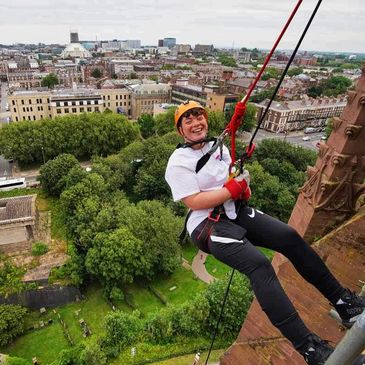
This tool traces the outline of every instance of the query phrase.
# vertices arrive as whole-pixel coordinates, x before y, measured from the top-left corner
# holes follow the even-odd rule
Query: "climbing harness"
[[[297,10],[303,0],[299,0],[281,33],[272,50],[267,57],[262,68],[248,92],[241,102],[237,103],[234,114],[230,122],[219,138],[218,136],[218,141],[223,140],[226,135],[230,132],[232,140],[231,147],[232,164],[235,164],[235,139],[234,134],[238,128],[239,122],[244,115],[245,105],[255,86],[262,74],[271,56]],[[280,79],[268,104],[250,140],[248,147],[239,160],[238,174],[242,172],[244,162],[253,151],[254,148],[253,141],[263,121],[267,114],[270,107],[293,60],[321,4],[322,0],[318,0],[318,3],[313,11],[309,20],[282,74]],[[205,363],[207,365],[217,334],[220,322],[222,318],[224,309],[235,270],[233,269],[230,277],[222,304],[219,318],[216,325],[211,344]]]

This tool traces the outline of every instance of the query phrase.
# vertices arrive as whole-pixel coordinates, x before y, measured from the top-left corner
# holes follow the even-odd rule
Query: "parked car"
[[[301,139],[304,141],[309,141],[311,138],[307,136],[306,136]]]
[[[327,137],[324,135],[319,138],[322,140],[327,140]]]

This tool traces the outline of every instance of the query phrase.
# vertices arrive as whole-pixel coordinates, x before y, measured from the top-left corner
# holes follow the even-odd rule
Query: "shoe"
[[[318,336],[314,334],[311,334],[308,339],[308,344],[305,350],[301,353],[308,365],[324,365],[326,361],[331,354],[334,350],[334,348],[328,344],[328,341],[322,339]]]
[[[360,315],[365,309],[365,297],[360,297],[354,292],[352,292],[347,288],[344,293],[343,293],[338,301],[334,306],[342,320],[342,324],[347,328],[351,328],[352,326]]]

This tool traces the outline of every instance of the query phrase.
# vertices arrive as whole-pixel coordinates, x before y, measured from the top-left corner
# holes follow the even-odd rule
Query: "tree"
[[[41,82],[41,86],[44,87],[48,87],[49,89],[53,89],[55,85],[58,85],[59,83],[59,81],[57,75],[53,73],[51,73],[46,76],[42,78]]]
[[[242,274],[236,272],[231,284],[229,294],[224,310],[223,317],[220,322],[219,335],[225,338],[235,338],[239,331],[245,318],[253,298],[248,281]],[[208,286],[206,290],[203,294],[209,304],[210,311],[209,316],[206,322],[207,332],[212,332],[215,328],[221,311],[222,299],[226,290],[228,281],[228,277],[224,280],[217,280]]]
[[[131,233],[141,242],[143,255],[139,259],[144,262],[143,277],[150,280],[157,276],[159,273],[170,274],[180,265],[180,247],[178,241],[178,236],[183,223],[181,218],[178,218],[173,215],[170,209],[165,207],[163,203],[156,201],[142,201],[135,205],[131,205],[120,211],[118,215],[118,223],[126,226]]]
[[[30,365],[30,364],[29,360],[23,359],[25,358],[13,357],[7,357],[5,362],[4,365]]]
[[[49,161],[40,167],[40,181],[43,188],[49,195],[58,196],[60,195],[66,186],[66,177],[71,169],[77,169],[78,171],[82,170],[77,159],[73,155],[69,154],[61,154],[54,159]],[[75,173],[75,170],[72,171]]]
[[[223,65],[229,67],[237,67],[237,64],[234,58],[225,53],[223,54],[221,54],[218,58],[218,62],[219,62]]]
[[[105,324],[106,336],[105,334],[106,343],[113,346],[117,346],[119,349],[123,349],[125,347],[134,343],[139,337],[143,327],[142,322],[139,318],[132,314],[125,313],[121,311],[117,311],[111,312],[105,317]]]
[[[251,182],[250,186],[252,191],[252,195],[250,200],[250,204],[266,213],[279,219],[285,222],[289,219],[292,210],[295,203],[295,198],[286,186],[280,183],[279,179],[275,176],[273,176],[264,170],[262,166],[256,162],[251,163],[253,164],[247,164],[246,167],[249,171],[251,176]]]
[[[276,87],[271,87],[269,88],[261,91],[257,93],[256,93],[250,97],[250,102],[257,103],[259,103],[263,101],[268,98],[271,98],[274,92],[275,88]]]
[[[94,78],[98,79],[102,77],[102,71],[98,68],[94,68],[91,73],[91,76]]]
[[[175,130],[174,119],[174,115],[176,108],[177,107],[171,107],[164,113],[158,114],[155,118],[155,130],[157,135],[161,136],[167,133]]]
[[[85,113],[80,115],[71,115],[50,120],[35,121],[31,123],[24,121],[16,123],[11,123],[0,129],[0,153],[7,158],[15,158],[21,163],[26,164],[34,162],[43,162],[42,151],[47,159],[51,159],[63,153],[68,153],[72,154],[77,158],[89,158],[94,155],[103,156],[118,152],[124,147],[135,140],[139,135],[138,126],[129,122],[126,117],[118,114]]]
[[[3,347],[7,345],[12,341],[18,336],[24,332],[24,322],[25,316],[27,312],[26,308],[24,308],[18,305],[0,305],[0,346]]]
[[[254,154],[254,158],[260,162],[265,159],[268,158],[276,159],[277,161],[282,162],[286,161],[291,163],[297,171],[306,171],[307,166],[315,163],[317,157],[315,152],[311,150],[305,148],[299,147],[294,146],[286,141],[274,139],[266,139],[261,141],[256,149]]]
[[[105,284],[111,288],[117,284],[132,283],[137,276],[143,277],[146,270],[146,261],[144,257],[145,253],[142,248],[142,242],[133,235],[127,227],[121,227],[109,233],[100,233],[95,236],[93,247],[87,251],[86,260],[86,267],[88,272],[96,276]]]
[[[14,265],[7,259],[1,263],[0,272],[0,294],[6,298],[12,294],[19,293],[26,289],[26,285],[22,282],[22,278],[24,275],[26,270],[23,268]]]
[[[303,68],[299,67],[296,67],[289,69],[287,73],[288,76],[292,77],[303,73]]]
[[[141,134],[143,138],[148,138],[155,134],[155,121],[152,115],[144,113],[137,119],[137,122],[140,127]]]

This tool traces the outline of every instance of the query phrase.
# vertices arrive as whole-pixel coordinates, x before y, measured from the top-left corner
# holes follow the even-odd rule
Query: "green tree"
[[[261,91],[257,93],[256,93],[250,97],[250,102],[257,103],[259,103],[265,100],[266,99],[271,98],[272,94],[273,95],[275,88],[276,87],[271,87],[269,88]]]
[[[5,362],[4,365],[30,365],[30,361],[27,360],[23,358],[15,357],[7,357]]]
[[[219,329],[219,335],[223,337],[232,339],[236,337],[240,329],[245,318],[253,298],[253,296],[247,279],[239,273],[236,273],[230,287],[229,295],[225,307]],[[217,280],[208,286],[206,290],[203,294],[209,304],[210,311],[209,316],[206,322],[207,330],[212,333],[217,323],[221,309],[223,298],[227,287],[228,277],[224,280]]]
[[[49,161],[41,166],[40,173],[40,181],[43,188],[49,195],[58,196],[62,193],[66,186],[66,177],[70,170],[74,168],[81,170],[78,160],[71,154],[61,154],[54,159]]]
[[[268,173],[263,168],[259,163],[255,162],[251,164],[246,165],[246,167],[249,171],[251,175],[251,182],[250,186],[252,191],[252,195],[249,203],[268,214],[273,216],[285,222],[289,219],[292,210],[295,203],[295,198],[294,196],[285,185],[281,184],[279,178]]]
[[[144,257],[143,246],[142,242],[138,239],[126,228],[123,227],[108,233],[100,233],[95,236],[93,247],[87,251],[86,260],[86,267],[89,272],[97,277],[111,288],[119,283],[132,283],[136,277],[143,276],[146,270],[146,261]]]
[[[19,162],[24,164],[43,161],[42,150],[46,159],[51,159],[63,153],[69,153],[78,158],[89,158],[94,155],[103,156],[118,152],[122,148],[138,138],[139,134],[138,126],[129,122],[126,117],[113,113],[109,114],[93,113],[85,113],[80,115],[71,115],[50,120],[35,121],[31,123],[24,121],[16,123],[11,123],[0,129],[0,153],[7,158],[11,157],[16,158]]]
[[[7,259],[2,261],[0,268],[0,295],[2,295],[6,298],[12,294],[19,293],[26,289],[26,285],[22,282],[22,278],[24,275],[26,270],[13,264]]]
[[[109,345],[116,346],[120,349],[122,349],[129,345],[133,344],[139,337],[143,327],[142,322],[139,318],[132,314],[125,313],[121,311],[116,311],[114,312],[110,312],[105,318],[106,341]]]
[[[135,205],[131,205],[120,211],[118,218],[119,224],[124,224],[133,235],[141,242],[143,255],[140,258],[144,263],[143,277],[151,280],[160,273],[167,274],[171,274],[180,264],[180,259],[181,253],[178,241],[178,236],[183,223],[181,219],[174,216],[169,208],[166,208],[163,203],[156,201],[142,201]]]
[[[49,89],[53,89],[55,85],[58,85],[59,83],[59,81],[57,75],[53,73],[51,73],[46,76],[42,78],[41,82],[41,86],[44,87],[48,87]]]
[[[223,65],[229,67],[237,67],[237,64],[234,58],[229,55],[225,53],[220,55],[219,54],[218,61]]]
[[[174,115],[176,108],[177,107],[171,107],[164,113],[163,113],[156,115],[155,120],[155,130],[157,135],[161,136],[165,134],[175,130],[174,121]]]
[[[290,68],[287,73],[288,76],[292,77],[303,73],[303,68],[299,67],[292,67],[294,68]]]
[[[24,308],[18,305],[0,305],[0,346],[5,346],[7,345],[24,332],[24,322],[25,316],[27,312],[26,308]]]
[[[102,77],[102,71],[98,68],[94,68],[91,73],[91,76],[94,78],[98,79]]]
[[[107,364],[107,357],[105,353],[98,342],[95,338],[94,338],[87,342],[85,343],[83,347],[80,351],[79,353],[78,364],[76,365],[103,365]]]
[[[275,139],[266,139],[261,141],[255,151],[254,156],[259,162],[267,158],[275,159],[280,162],[286,161],[291,163],[297,171],[306,171],[307,166],[309,165],[313,166],[315,162],[317,157],[315,152],[311,150],[305,148],[294,146],[286,141]]]
[[[155,121],[152,115],[144,113],[137,119],[137,122],[140,128],[141,134],[143,138],[148,138],[155,134]]]

